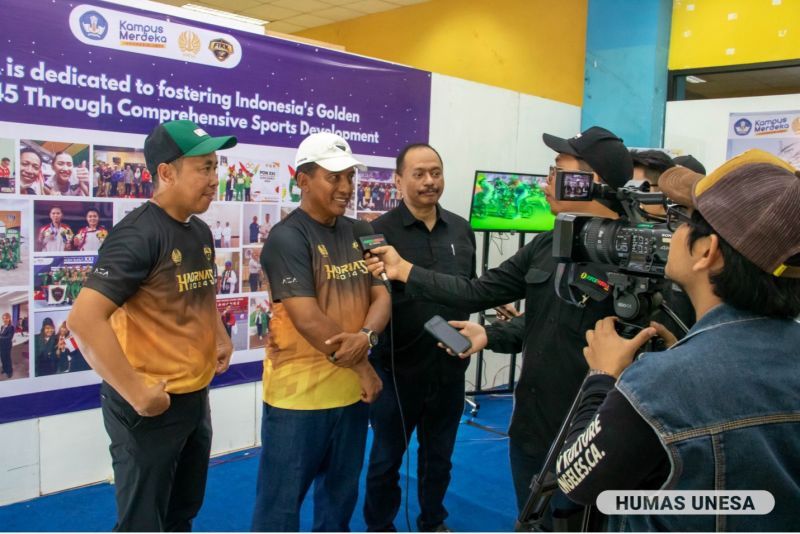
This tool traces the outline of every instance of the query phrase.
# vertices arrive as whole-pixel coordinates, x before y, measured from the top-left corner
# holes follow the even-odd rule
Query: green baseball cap
[[[231,148],[237,144],[237,138],[233,136],[212,137],[204,130],[192,121],[186,120],[174,120],[159,125],[147,136],[144,146],[144,152],[148,170],[153,176],[157,176],[157,169],[159,164],[172,162],[183,156],[198,156],[212,153],[218,150]]]

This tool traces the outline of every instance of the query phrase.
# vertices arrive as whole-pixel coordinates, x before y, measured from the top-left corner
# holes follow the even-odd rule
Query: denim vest
[[[769,515],[684,515],[628,516],[622,519],[622,529],[635,531],[658,530],[709,531],[714,530],[779,531],[800,529],[800,323],[792,320],[779,320],[751,314],[722,303],[711,310],[696,323],[685,338],[665,352],[645,354],[622,374],[616,387],[655,431],[668,454],[671,466],[670,473],[662,489],[679,490],[767,490],[775,497],[775,507]]]

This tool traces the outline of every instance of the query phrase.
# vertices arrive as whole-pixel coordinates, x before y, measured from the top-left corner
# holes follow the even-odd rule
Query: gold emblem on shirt
[[[205,256],[208,261],[211,261],[213,252],[211,248],[207,246],[204,246],[203,251]]]
[[[359,249],[358,245],[356,241],[353,241],[352,244],[352,248],[356,250],[360,250]]]
[[[172,250],[171,257],[172,261],[179,267],[182,262],[182,254],[178,248]]]
[[[328,257],[329,255],[326,247],[324,244],[321,244],[317,245],[318,252],[324,257]]]

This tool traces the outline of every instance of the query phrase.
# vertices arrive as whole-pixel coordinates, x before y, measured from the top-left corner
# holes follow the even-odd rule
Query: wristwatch
[[[378,342],[378,335],[373,331],[367,328],[363,328],[359,331],[366,335],[368,339],[369,347],[371,350]]]

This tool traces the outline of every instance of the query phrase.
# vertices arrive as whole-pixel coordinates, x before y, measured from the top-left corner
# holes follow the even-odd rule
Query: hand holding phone
[[[469,350],[471,346],[470,340],[461,334],[453,327],[449,325],[445,319],[437,314],[424,324],[424,329],[432,335],[455,354],[460,354]]]

